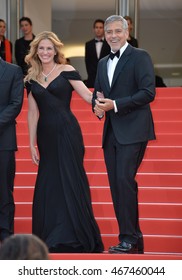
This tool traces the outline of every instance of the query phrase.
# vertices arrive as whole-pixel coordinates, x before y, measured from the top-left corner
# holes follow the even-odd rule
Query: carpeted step
[[[145,218],[146,219],[141,218],[140,223],[141,229],[145,236],[146,235],[167,235],[180,236],[182,229],[182,220],[180,219],[159,219],[151,218],[153,219]],[[101,232],[102,232],[102,235],[114,235],[118,234],[118,225],[116,219],[117,218],[96,218],[98,224]],[[15,221],[15,228],[16,232],[22,232],[24,227],[24,230],[29,230],[29,233],[31,233],[32,223],[32,219],[29,217],[26,217],[22,218],[16,218]],[[24,222],[24,226],[22,225]]]
[[[177,133],[182,130],[182,121],[174,120],[176,121],[165,121],[167,122],[161,121],[156,121],[155,123],[155,127],[156,133],[167,133],[165,132],[172,133]],[[79,121],[80,126],[83,134],[91,132],[89,133],[97,134],[103,130],[103,121]],[[17,124],[17,133],[28,133],[28,128],[27,123],[26,121],[22,121]]]
[[[144,159],[139,169],[139,172],[143,173],[144,172],[153,172],[151,171],[158,173],[180,173],[182,168],[182,159]],[[99,159],[85,159],[84,162],[84,166],[87,172],[106,172],[106,168],[105,163],[103,158]],[[25,158],[17,158],[16,163],[16,171],[19,172],[36,172],[38,167],[34,164],[33,164],[31,159],[29,158],[23,159]]]
[[[140,203],[153,203],[155,200],[155,203],[177,203],[182,204],[182,186],[181,188],[177,188],[171,187],[172,188],[151,187],[139,187],[139,191],[138,194]],[[98,187],[90,187],[91,194],[92,198],[92,202],[110,202],[112,201],[111,197],[110,188],[108,187],[100,187],[96,186]],[[21,186],[23,187],[15,187],[14,189],[14,193],[15,201],[18,202],[32,202],[33,198],[34,186],[29,187],[25,186]]]
[[[156,134],[157,139],[154,141],[150,141],[148,145],[151,146],[175,146],[180,146],[182,142],[182,133],[180,129],[180,132],[176,133],[160,133],[160,132]],[[101,147],[102,141],[102,131],[99,132],[94,134],[90,132],[91,133],[84,133],[83,136],[85,146],[92,146],[92,145]],[[23,146],[28,146],[29,144],[29,138],[28,133],[24,133],[20,132],[22,133],[18,133],[18,140],[17,138],[19,148]]]
[[[182,159],[182,146],[157,146],[148,145],[145,155],[145,159],[155,159],[153,160],[160,159],[168,159],[166,160],[173,159]],[[92,145],[93,146],[85,146],[85,160],[92,159],[103,159],[103,150],[100,146],[96,146]],[[21,146],[16,153],[16,158],[19,159],[31,159],[30,150],[28,146]]]
[[[140,218],[145,218],[176,219],[182,219],[182,204],[180,203],[154,203],[156,202],[150,203],[140,203],[139,201],[139,210]],[[115,215],[112,202],[93,202],[92,204],[93,206],[94,214],[96,218],[113,218],[116,216]],[[32,213],[32,202],[16,202],[16,211],[15,216],[18,217],[31,217]]]
[[[163,187],[181,187],[182,177],[182,173],[138,173],[136,177],[136,178],[138,182],[139,186],[158,187],[158,186]],[[36,173],[29,172],[31,173],[18,173],[17,171],[15,179],[15,186],[31,186],[35,185]],[[107,178],[107,173],[87,173],[88,178],[90,186],[109,186],[108,177]]]

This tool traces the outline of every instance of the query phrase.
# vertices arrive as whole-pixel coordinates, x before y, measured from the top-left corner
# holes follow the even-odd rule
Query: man
[[[93,25],[93,30],[95,37],[95,38],[85,43],[85,61],[88,78],[86,82],[87,87],[92,88],[94,87],[94,84],[96,76],[98,61],[102,58],[110,53],[110,48],[104,38],[104,21],[101,19],[96,19]]]
[[[144,155],[148,140],[155,139],[154,126],[149,103],[153,101],[155,97],[155,79],[153,65],[150,57],[146,51],[132,47],[127,41],[128,35],[128,27],[127,22],[122,16],[113,15],[106,19],[105,24],[105,37],[111,48],[112,54],[99,61],[93,100],[93,110],[100,119],[106,112],[103,135],[103,144],[104,154],[110,185],[114,208],[119,227],[119,244],[109,248],[109,253],[143,253],[143,237],[139,226],[137,193],[138,187],[135,178],[136,173]],[[100,97],[102,92],[105,98],[97,97],[98,94]]]
[[[14,203],[13,192],[15,172],[15,151],[17,150],[16,133],[16,127],[15,129],[16,122],[15,120],[20,112],[22,106],[24,89],[23,76],[21,68],[19,66],[5,62],[1,57],[0,60],[0,239],[1,243],[3,240],[14,232],[14,215],[15,207]]]
[[[24,76],[26,75],[28,70],[28,66],[25,62],[24,60],[26,55],[27,55],[30,48],[30,44],[33,40],[35,37],[32,30],[32,22],[30,18],[26,17],[22,17],[19,21],[20,28],[24,35],[24,36],[19,39],[18,38],[15,42],[15,56],[17,64],[21,67],[23,72]]]
[[[131,17],[129,16],[127,16],[123,17],[127,20],[128,26],[129,34],[127,39],[128,43],[134,47],[138,48],[138,40],[132,36],[133,26],[133,22]]]
[[[6,26],[6,24],[4,20],[2,19],[0,19],[0,56],[6,61],[11,63],[12,61],[12,44],[9,40],[5,38]]]

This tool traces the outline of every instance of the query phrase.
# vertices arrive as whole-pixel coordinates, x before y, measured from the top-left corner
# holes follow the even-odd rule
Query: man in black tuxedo
[[[94,93],[93,98],[93,109],[96,115],[100,118],[105,114],[105,121],[104,125],[102,146],[104,150],[104,154],[110,185],[114,208],[119,227],[119,245],[108,248],[110,253],[143,253],[143,236],[139,226],[138,207],[138,197],[137,199],[138,186],[135,178],[136,174],[145,152],[148,141],[155,139],[154,127],[152,115],[149,103],[153,101],[155,97],[155,78],[153,66],[150,56],[145,50],[134,48],[127,42],[128,34],[128,27],[127,22],[122,16],[113,15],[106,19],[105,24],[105,37],[111,48],[112,53],[99,61]]]
[[[92,88],[94,87],[95,78],[96,78],[97,67],[99,60],[110,53],[110,47],[107,43],[104,37],[104,21],[101,19],[96,19],[93,25],[93,29],[95,36],[95,38],[85,43],[85,61],[88,78],[86,82],[87,87]]]
[[[15,208],[13,194],[15,171],[15,151],[17,150],[16,131],[15,124],[16,126],[16,118],[20,112],[22,106],[24,89],[23,76],[22,70],[19,66],[5,62],[1,57],[0,59],[0,241],[2,241],[14,232],[14,214]]]

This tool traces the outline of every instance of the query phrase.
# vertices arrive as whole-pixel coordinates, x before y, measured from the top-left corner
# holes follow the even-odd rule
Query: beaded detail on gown
[[[81,80],[80,76],[77,71],[63,71],[45,88],[36,81],[31,81],[31,83],[27,83],[27,91],[31,92],[37,104],[40,114],[37,129],[37,143],[40,155],[40,160],[35,187],[33,202],[33,222],[32,226],[34,234],[38,235],[48,245],[49,249],[58,248],[64,251],[66,247],[70,252],[76,250],[83,252],[103,252],[103,244],[101,238],[99,229],[94,217],[91,202],[90,191],[87,177],[83,166],[84,148],[83,140],[80,127],[77,120],[70,109],[70,103],[73,89],[68,80]]]

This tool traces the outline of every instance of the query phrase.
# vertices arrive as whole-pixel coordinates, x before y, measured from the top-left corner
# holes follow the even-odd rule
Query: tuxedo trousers
[[[144,142],[124,145],[120,144],[116,139],[112,129],[111,124],[107,131],[107,132],[103,148],[105,160],[110,186],[113,203],[114,208],[116,217],[118,222],[119,230],[119,242],[123,241],[135,244],[142,235],[139,224],[138,201],[138,185],[136,179],[136,174],[144,155],[146,148],[148,142]]]
[[[0,239],[1,241],[10,235],[14,233],[14,219],[15,207],[13,193],[14,186],[15,170],[15,151],[0,151]]]

